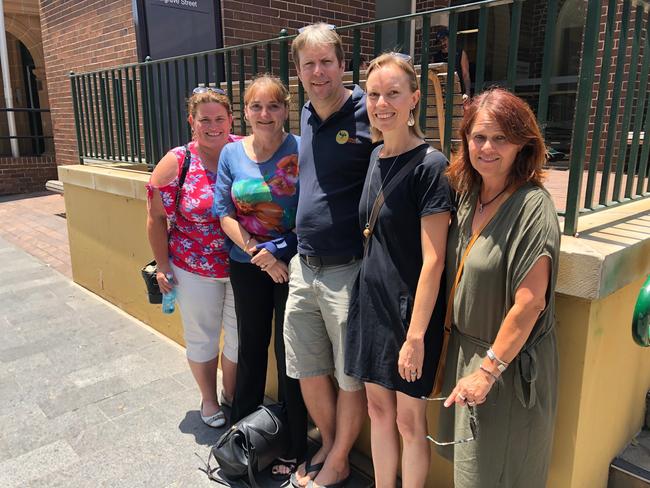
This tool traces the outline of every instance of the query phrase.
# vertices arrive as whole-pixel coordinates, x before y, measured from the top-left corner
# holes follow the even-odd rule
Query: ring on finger
[[[417,371],[411,371],[410,374],[411,377],[417,377]]]
[[[457,396],[461,401],[465,402],[467,400],[465,396],[464,396],[460,393],[458,393]]]
[[[476,401],[467,401],[467,405],[470,406],[474,406],[476,405]]]

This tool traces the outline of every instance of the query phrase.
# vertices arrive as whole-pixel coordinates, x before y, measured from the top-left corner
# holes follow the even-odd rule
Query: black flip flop
[[[315,473],[316,477],[318,473],[323,468],[324,462],[317,463],[315,464],[311,464],[311,459],[312,459],[309,455],[305,460],[305,475],[312,473]],[[295,471],[291,474],[290,479],[291,485],[295,488],[306,488],[299,484],[296,475]]]

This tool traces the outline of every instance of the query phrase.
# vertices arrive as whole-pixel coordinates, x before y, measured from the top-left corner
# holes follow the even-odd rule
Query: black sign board
[[[144,61],[147,55],[154,60],[220,48],[224,46],[221,25],[221,11],[220,0],[134,0],[134,17],[136,24],[139,60]]]

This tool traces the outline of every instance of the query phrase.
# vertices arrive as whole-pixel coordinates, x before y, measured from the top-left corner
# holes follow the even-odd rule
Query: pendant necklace
[[[505,186],[495,197],[486,202],[482,202],[480,193],[481,193],[479,189],[479,193],[478,198],[479,203],[479,207],[478,210],[479,214],[483,213],[484,208],[493,202],[500,196],[505,192],[508,187],[509,186]]]
[[[366,222],[363,234],[366,239],[370,237],[371,233],[370,225],[369,220],[370,220],[369,199],[370,191],[368,191],[366,201]],[[389,168],[387,173],[382,182],[377,193],[375,200],[376,201],[379,196],[382,192],[385,184],[395,164],[401,155],[397,155],[394,159]],[[377,157],[373,163],[373,165],[369,173],[370,177],[370,181],[372,181],[372,176],[379,157]]]

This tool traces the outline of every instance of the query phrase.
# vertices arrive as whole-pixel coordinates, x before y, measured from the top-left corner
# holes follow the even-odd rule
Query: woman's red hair
[[[540,186],[544,178],[543,167],[546,160],[546,147],[540,130],[533,112],[525,101],[503,88],[492,88],[475,97],[465,106],[463,119],[460,127],[461,143],[461,148],[453,157],[447,172],[448,177],[454,189],[461,193],[467,192],[476,184],[480,183],[482,176],[472,167],[469,156],[468,136],[472,129],[476,117],[479,112],[485,112],[497,122],[509,142],[524,146],[517,155],[509,176],[508,185],[517,185],[527,182]]]

